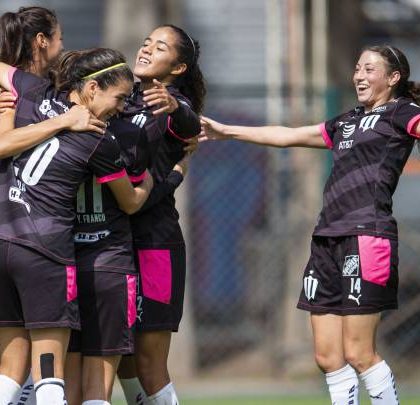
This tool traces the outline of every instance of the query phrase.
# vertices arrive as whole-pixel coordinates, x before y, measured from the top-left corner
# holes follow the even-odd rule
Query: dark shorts
[[[133,327],[136,317],[136,292],[137,276],[112,272],[96,271],[82,271],[77,273],[77,280],[79,292],[79,304],[82,330],[78,332],[73,331],[70,340],[68,352],[80,352],[84,355],[91,356],[108,356],[134,353],[133,336]]]
[[[337,237],[328,237],[314,236],[312,240],[310,258],[304,272],[302,290],[297,307],[315,313],[328,313],[341,315],[364,314],[376,313],[398,307],[397,295],[398,289],[398,241],[384,238],[364,235],[357,236]]]
[[[140,332],[143,331],[150,331],[169,330],[174,332],[178,331],[180,321],[182,317],[185,286],[186,264],[185,244],[177,244],[165,249],[155,248],[137,248],[136,251],[137,264],[139,269],[139,291],[137,299],[137,315],[136,330]]]
[[[76,271],[75,267],[56,262],[30,248],[2,240],[0,240],[0,327],[24,327],[28,329],[61,327],[65,328],[80,329],[79,313],[77,300]]]

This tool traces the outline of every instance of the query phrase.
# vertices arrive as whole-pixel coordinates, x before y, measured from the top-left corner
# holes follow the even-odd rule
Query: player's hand
[[[93,131],[101,134],[105,134],[106,123],[98,119],[84,106],[79,105],[75,105],[67,112],[62,115],[62,117],[65,121],[66,128],[72,131],[80,132],[89,131]]]
[[[218,122],[207,117],[202,116],[200,117],[201,127],[201,131],[198,137],[198,142],[202,142],[210,140],[226,140],[231,138],[226,134],[225,130],[226,126]]]
[[[158,115],[164,113],[171,113],[175,111],[179,106],[176,98],[171,95],[166,88],[164,84],[157,80],[153,78],[154,87],[150,89],[144,91],[144,97],[143,99],[146,103],[148,107],[157,106],[157,109],[153,111],[153,115]]]
[[[193,153],[197,150],[199,145],[199,141],[198,136],[196,136],[188,139],[184,139],[187,145],[183,149],[184,151],[191,155]]]
[[[6,112],[6,110],[15,108],[16,99],[17,99],[11,92],[7,91],[1,91],[0,94],[0,113]]]
[[[184,177],[186,176],[188,169],[189,165],[190,155],[186,154],[183,159],[178,162],[177,163],[173,168],[174,171],[178,171]]]

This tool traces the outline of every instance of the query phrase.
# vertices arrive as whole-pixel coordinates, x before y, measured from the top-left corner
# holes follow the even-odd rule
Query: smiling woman
[[[146,130],[144,164],[149,167],[158,186],[168,176],[172,177],[171,186],[165,196],[158,197],[153,191],[143,210],[132,216],[131,221],[139,273],[139,300],[141,306],[136,324],[136,366],[128,370],[128,359],[123,359],[119,374],[126,393],[127,400],[130,405],[138,403],[135,399],[141,390],[138,384],[137,374],[144,389],[148,404],[178,404],[174,386],[171,382],[167,364],[172,332],[177,332],[182,318],[186,271],[186,259],[185,244],[175,204],[174,191],[183,181],[183,176],[172,171],[174,164],[185,159],[189,139],[200,133],[200,123],[198,115],[202,110],[205,93],[204,80],[198,63],[200,52],[199,44],[182,29],[172,25],[165,25],[156,28],[146,37],[137,53],[136,62],[133,73],[141,81],[135,85],[134,90],[122,115],[126,121],[134,122]]]
[[[360,106],[319,125],[294,128],[271,126],[256,128],[224,125],[208,118],[203,117],[201,141],[231,139],[279,147],[327,147],[333,151],[334,166],[324,189],[323,207],[313,234],[310,257],[303,276],[303,286],[297,307],[310,312],[317,365],[325,372],[332,403],[339,404],[358,403],[358,375],[364,383],[373,404],[397,405],[398,401],[393,374],[387,364],[376,351],[376,334],[382,310],[397,309],[398,271],[398,241],[397,224],[392,215],[392,197],[404,166],[412,150],[416,138],[420,138],[420,89],[419,85],[409,81],[410,69],[405,55],[394,46],[374,46],[363,49],[356,65],[353,81]]]
[[[73,237],[74,203],[79,186],[89,176],[95,175],[99,184],[106,183],[114,196],[115,211],[119,208],[129,214],[140,208],[150,192],[152,181],[133,188],[120,159],[120,151],[114,137],[107,131],[92,132],[86,124],[83,131],[77,133],[68,127],[35,148],[29,149],[12,159],[2,160],[0,182],[7,195],[0,203],[0,244],[3,264],[0,268],[0,350],[1,356],[0,403],[11,403],[26,377],[29,364],[35,385],[37,405],[63,404],[64,391],[63,370],[70,329],[80,329],[77,299],[75,256]],[[0,86],[14,93],[19,101],[16,106],[16,129],[9,132],[18,131],[22,127],[36,128],[70,110],[74,102],[83,110],[93,111],[104,118],[123,109],[123,98],[129,95],[133,84],[133,76],[122,55],[112,49],[95,49],[64,55],[55,72],[58,90],[49,81],[0,62]]]

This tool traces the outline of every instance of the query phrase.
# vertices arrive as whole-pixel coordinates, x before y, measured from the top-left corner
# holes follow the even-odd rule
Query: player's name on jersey
[[[78,223],[85,224],[89,224],[106,222],[106,215],[103,213],[94,213],[92,214],[77,214],[77,219]]]

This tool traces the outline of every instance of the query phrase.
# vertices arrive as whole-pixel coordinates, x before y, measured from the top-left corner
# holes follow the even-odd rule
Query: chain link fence
[[[238,365],[237,374],[253,372],[242,368],[247,357],[251,355],[258,369],[258,357],[271,375],[281,374],[293,364],[301,362],[297,372],[307,374],[316,368],[313,361],[311,336],[307,314],[295,308],[301,287],[301,276],[309,254],[310,237],[321,207],[323,186],[331,164],[330,152],[294,148],[285,150],[257,146],[234,141],[204,143],[195,157],[189,175],[189,208],[188,213],[190,266],[189,275],[197,359],[197,366],[204,371],[232,363]],[[380,349],[393,365],[410,377],[419,372],[420,358],[420,219],[407,216],[405,206],[410,205],[414,214],[420,195],[412,196],[415,184],[409,182],[418,179],[415,174],[401,178],[402,195],[396,196],[395,213],[400,225],[400,310],[386,313],[380,328]],[[245,125],[265,125],[264,100],[262,90],[253,101],[247,92],[243,94],[225,89],[226,98],[210,94],[206,115],[217,120]],[[302,98],[301,117],[311,117],[311,111]],[[249,105],[260,106],[260,113],[247,113]],[[281,103],[288,105],[287,91],[283,93]],[[339,109],[339,101],[329,99],[327,105],[332,103]],[[325,97],[319,95],[315,102],[325,103]],[[296,125],[310,124],[306,119]]]

